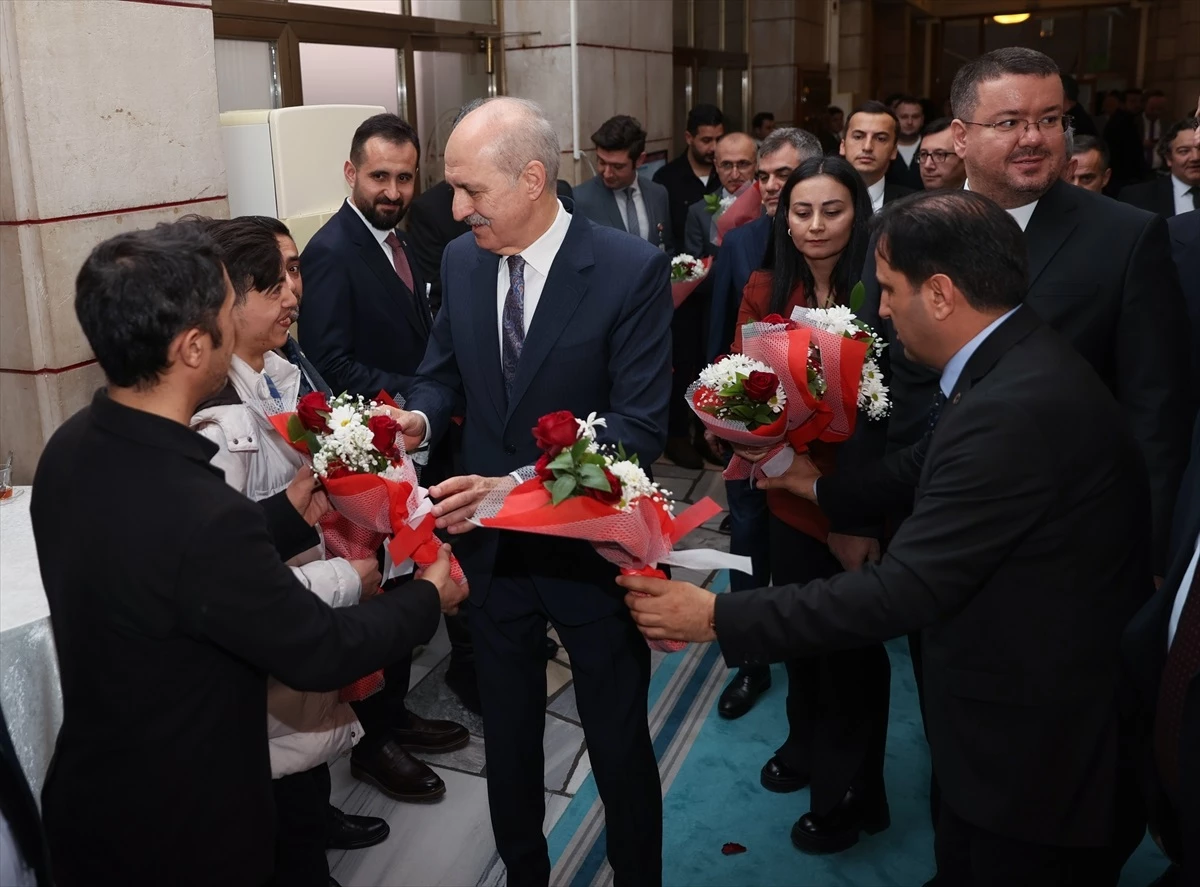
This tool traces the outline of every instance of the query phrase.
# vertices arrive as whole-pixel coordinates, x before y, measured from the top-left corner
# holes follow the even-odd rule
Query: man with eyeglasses
[[[754,139],[744,133],[727,133],[718,140],[715,155],[715,167],[722,187],[716,193],[717,200],[715,211],[710,200],[699,200],[689,207],[684,233],[683,252],[696,257],[716,255],[718,248],[714,241],[716,234],[716,220],[721,211],[721,202],[729,203],[747,183],[754,180],[758,168],[756,143]]]
[[[1189,344],[1178,331],[1187,327],[1187,318],[1164,219],[1060,181],[1067,159],[1063,89],[1056,63],[1044,54],[1024,47],[993,50],[960,68],[950,93],[955,115],[951,128],[956,153],[963,159],[967,176],[966,188],[989,197],[1007,211],[1023,229],[1029,253],[1029,284],[1025,302],[1084,355],[1123,407],[1150,473],[1152,493],[1153,569],[1156,578],[1165,573],[1172,510],[1188,455],[1196,383],[1189,384]],[[916,443],[926,431],[938,384],[938,373],[909,359],[891,331],[892,409],[887,432],[892,451]],[[1115,853],[1133,849],[1140,837],[1140,824],[1129,821],[1118,835],[1089,835],[1087,840],[1115,841]],[[879,297],[872,247],[864,271],[868,302]],[[920,647],[914,649],[914,668],[921,688]]]
[[[926,126],[917,156],[922,183],[925,190],[942,190],[961,189],[967,178],[963,162],[954,149],[950,118],[944,117],[937,119]]]

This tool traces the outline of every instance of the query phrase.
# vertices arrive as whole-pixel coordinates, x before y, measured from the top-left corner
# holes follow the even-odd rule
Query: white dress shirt
[[[1181,615],[1189,593],[1190,588],[1200,562],[1200,535],[1198,535],[1194,552],[1188,568],[1183,575],[1173,606],[1169,621],[1167,642],[1168,650],[1173,642]]]
[[[390,234],[394,233],[393,229],[381,230],[370,223],[356,205],[348,198],[346,198],[346,203],[359,218],[376,239],[380,246],[390,266],[394,267],[394,257],[391,247],[384,242]]]
[[[1038,201],[1036,200],[1031,203],[1018,207],[1005,210],[1016,221],[1023,232],[1025,231],[1030,220],[1036,208]],[[969,191],[969,181],[964,182],[963,190]]]
[[[1196,209],[1192,194],[1187,193],[1191,186],[1184,182],[1174,175],[1171,178],[1173,191],[1175,214],[1178,215],[1188,212],[1192,212]]]
[[[898,143],[897,147],[899,153],[906,165],[911,167],[913,159],[919,149],[922,141],[919,137],[917,141],[910,145]]]
[[[886,177],[881,177],[876,183],[868,187],[868,192],[874,213],[879,213],[884,205],[884,200],[886,185]]]
[[[528,332],[541,297],[549,271],[569,229],[571,216],[559,201],[557,214],[550,227],[536,240],[520,253],[526,264],[523,271],[524,285],[523,316],[525,332]],[[503,354],[503,318],[504,306],[510,287],[510,278],[508,257],[501,257],[497,274],[497,334]]]
[[[639,180],[635,175],[634,181],[628,188],[632,190],[632,194],[639,227],[639,235],[643,240],[651,241],[650,222]],[[628,232],[628,225],[626,195],[627,188],[621,188],[613,191],[613,195],[616,200],[620,216]]]

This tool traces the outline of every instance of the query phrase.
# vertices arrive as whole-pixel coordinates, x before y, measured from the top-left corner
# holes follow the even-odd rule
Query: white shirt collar
[[[1191,186],[1181,180],[1172,173],[1171,177],[1173,188],[1173,194],[1177,202],[1186,197]]]
[[[557,213],[550,227],[536,240],[520,253],[527,265],[544,277],[547,277],[554,260],[567,234],[571,220],[571,215],[559,200]]]
[[[940,388],[944,396],[949,398],[957,384],[962,371],[970,358],[985,340],[1006,320],[1018,309],[1013,308],[996,319],[976,335],[956,352],[946,364],[941,375]]]
[[[1022,231],[1025,231],[1034,212],[1039,201],[1035,199],[1032,203],[1006,210],[1010,215],[1018,224]],[[963,190],[970,191],[969,181],[964,181]]]
[[[873,207],[877,207],[882,206],[886,184],[886,177],[881,177],[876,183],[868,187],[868,193]]]
[[[382,245],[390,234],[394,233],[392,229],[384,230],[380,230],[370,223],[359,209],[350,198],[346,198],[346,203],[363,223],[366,228],[372,233],[377,241]]]

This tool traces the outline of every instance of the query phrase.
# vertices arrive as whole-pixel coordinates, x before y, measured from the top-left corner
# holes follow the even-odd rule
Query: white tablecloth
[[[58,667],[49,618],[49,609],[42,583],[29,513],[32,496],[30,487],[17,487],[18,495],[0,505],[0,699],[13,743],[35,797],[39,797],[62,718],[62,700]]]

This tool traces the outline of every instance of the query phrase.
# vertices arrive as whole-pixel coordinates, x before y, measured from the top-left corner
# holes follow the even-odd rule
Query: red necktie
[[[1179,763],[1181,735],[1185,704],[1190,682],[1200,669],[1200,574],[1199,568],[1193,576],[1162,674],[1156,710],[1154,744],[1160,775],[1170,797],[1176,797],[1179,790]]]
[[[414,291],[414,281],[410,265],[403,247],[394,231],[388,234],[384,241],[391,249],[393,260],[393,265],[397,274],[410,291]]]

